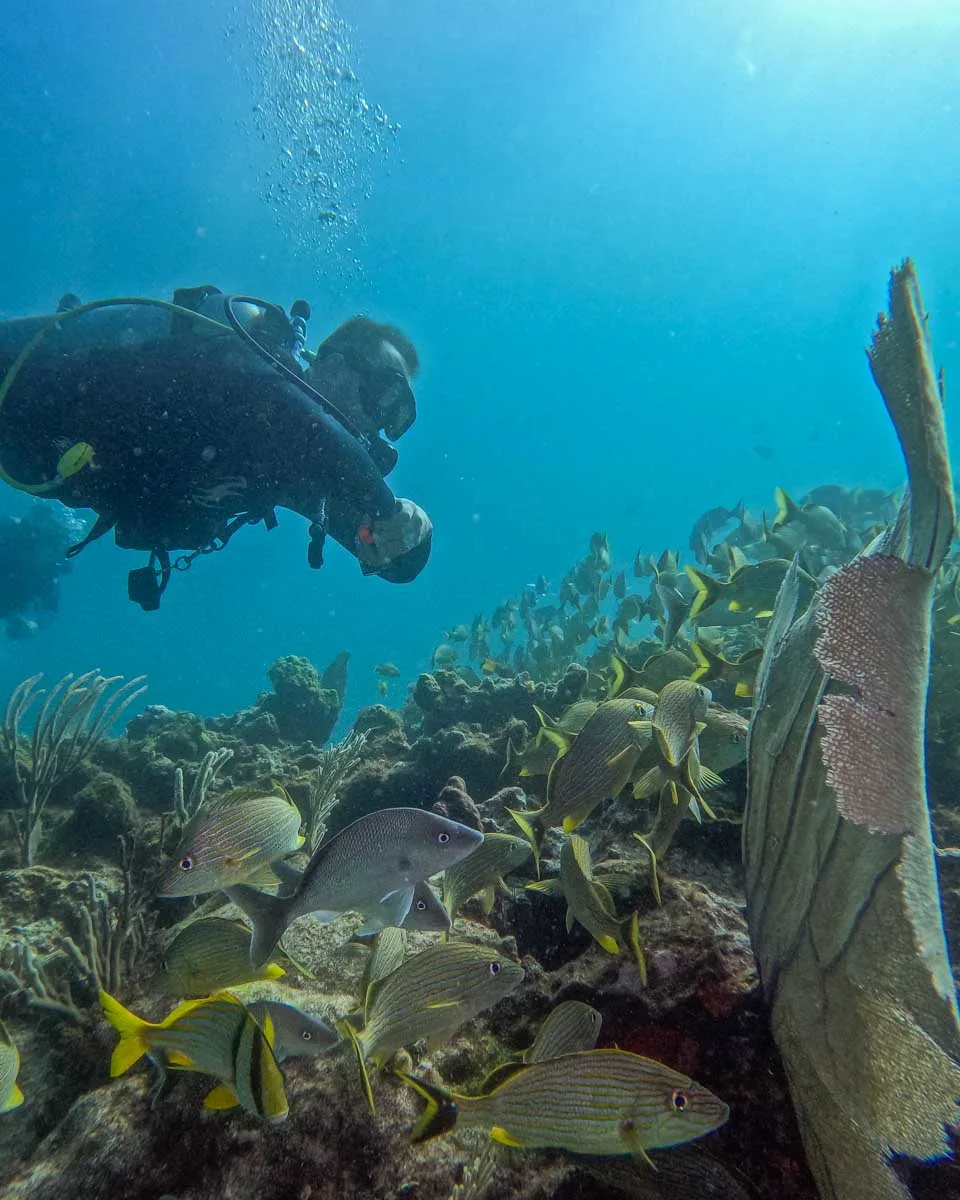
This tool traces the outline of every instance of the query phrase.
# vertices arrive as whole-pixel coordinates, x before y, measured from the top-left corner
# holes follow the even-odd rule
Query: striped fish
[[[373,942],[361,986],[361,993],[364,998],[364,1020],[367,1013],[372,992],[376,985],[393,973],[404,961],[407,945],[407,934],[404,928],[389,925],[377,935]]]
[[[612,954],[620,954],[625,923],[616,914],[612,897],[607,887],[593,876],[589,846],[585,838],[573,834],[561,847],[559,877],[527,884],[527,889],[551,894],[561,893],[567,902],[566,925],[568,933],[578,921],[606,951]]]
[[[0,1024],[0,1114],[18,1107],[24,1102],[24,1095],[16,1082],[20,1067],[19,1051],[6,1034],[4,1027]]]
[[[483,843],[469,856],[444,872],[443,883],[443,901],[452,922],[464,903],[478,893],[482,893],[483,911],[488,914],[492,908],[497,886],[504,887],[503,877],[524,863],[531,855],[532,849],[527,840],[510,834],[493,833],[485,835]]]
[[[636,1155],[649,1161],[646,1151],[686,1143],[713,1131],[727,1120],[729,1107],[700,1084],[654,1060],[617,1049],[587,1050],[523,1067],[489,1093],[473,1096],[453,1094],[410,1075],[400,1074],[427,1102],[427,1109],[411,1136],[416,1143],[456,1128],[486,1129],[497,1143],[524,1149],[554,1148],[587,1155]]]
[[[550,770],[547,783],[547,803],[542,809],[523,812],[508,810],[535,847],[539,844],[538,831],[560,825],[567,833],[577,828],[600,803],[619,794],[628,783],[651,736],[639,734],[630,722],[648,721],[652,715],[651,706],[637,699],[617,698],[600,703],[573,740],[559,729],[548,731],[548,736],[558,739],[563,747]]]
[[[527,1064],[544,1061],[567,1054],[592,1049],[598,1039],[602,1021],[602,1015],[590,1005],[580,1001],[564,1001],[554,1007],[542,1023],[533,1043],[523,1055],[523,1061]]]
[[[302,817],[294,802],[279,784],[274,784],[272,790],[250,787],[236,789],[215,803],[205,805],[185,829],[172,861],[162,876],[159,894],[164,897],[190,896],[220,890],[246,880],[266,865],[297,851],[305,840],[301,833]]]
[[[277,962],[269,962],[259,969],[252,968],[250,961],[251,931],[242,922],[213,917],[192,922],[180,931],[167,948],[163,957],[163,971],[160,981],[162,989],[169,995],[185,997],[203,997],[221,989],[250,982],[278,978],[284,975],[284,970]]]
[[[428,1047],[437,1045],[463,1024],[511,993],[523,979],[524,972],[519,964],[503,957],[490,947],[462,942],[450,942],[431,947],[408,959],[374,991],[363,1028],[358,1031],[346,1022],[341,1023],[341,1029],[352,1041],[357,1052],[368,1102],[372,1111],[374,1107],[365,1065],[366,1059],[381,1067],[400,1048],[418,1041],[427,1041]]]
[[[262,1028],[237,998],[225,992],[211,999],[185,1001],[157,1025],[146,1021],[123,1007],[115,998],[101,991],[99,999],[105,1016],[121,1035],[111,1059],[110,1077],[122,1075],[144,1055],[163,1056],[167,1065],[181,1070],[209,1074],[221,1083],[205,1097],[204,1107],[216,1110],[240,1105],[252,1115],[275,1122],[286,1118],[288,1107],[282,1079],[272,1049],[275,1029],[268,1014]]]
[[[519,1070],[523,1069],[523,1065],[542,1061],[593,1048],[598,1038],[602,1022],[602,1015],[590,1005],[580,1001],[564,1001],[557,1005],[543,1021],[533,1043],[523,1054],[520,1061],[507,1062],[498,1067],[484,1080],[481,1091],[485,1093],[490,1091]]]

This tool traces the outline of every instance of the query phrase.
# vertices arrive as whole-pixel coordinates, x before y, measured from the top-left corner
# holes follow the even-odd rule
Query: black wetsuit
[[[118,546],[149,551],[198,549],[211,543],[232,517],[269,518],[275,507],[289,508],[313,521],[324,511],[328,533],[353,554],[360,522],[390,516],[397,502],[363,443],[331,416],[296,380],[278,371],[233,330],[220,334],[158,309],[131,306],[83,313],[48,334],[27,357],[0,408],[0,465],[16,481],[33,482],[53,478],[62,451],[81,442],[92,446],[93,461],[62,482],[52,494],[69,506],[96,510],[104,528],[112,522]],[[39,322],[19,321],[0,325],[0,379]]]

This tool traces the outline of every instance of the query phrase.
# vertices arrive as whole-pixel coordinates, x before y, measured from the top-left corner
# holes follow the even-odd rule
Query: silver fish
[[[382,925],[401,924],[410,911],[416,884],[461,860],[483,842],[481,832],[425,810],[413,808],[395,808],[376,811],[361,818],[316,849],[293,896],[275,897],[243,885],[229,889],[228,894],[252,920],[251,962],[255,967],[265,962],[286,928],[295,920],[311,913],[328,922],[341,912],[356,911],[375,917]]]
[[[247,1005],[247,1010],[262,1029],[268,1017],[272,1023],[274,1037],[273,1052],[277,1063],[294,1056],[318,1057],[328,1052],[340,1043],[340,1035],[324,1021],[307,1013],[292,1005],[276,1001],[258,1001]]]

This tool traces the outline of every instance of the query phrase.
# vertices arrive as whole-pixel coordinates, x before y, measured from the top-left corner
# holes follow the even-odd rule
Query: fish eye
[[[426,910],[427,906],[425,901],[421,899],[417,901],[416,907],[418,912],[423,912]]]
[[[489,973],[492,977],[496,977],[500,972],[501,968],[501,964],[498,962],[493,962],[489,964]]]
[[[189,855],[184,855],[179,861],[180,868],[185,871],[193,870],[194,864],[193,858]]]
[[[303,1041],[308,1041],[312,1040],[312,1032],[309,1030],[304,1030],[301,1035]]]
[[[671,1103],[674,1111],[678,1113],[684,1112],[688,1106],[689,1102],[689,1098],[685,1092],[676,1089],[672,1094],[671,1099]]]
[[[440,844],[443,845],[449,842],[450,838],[450,833],[443,831],[438,834],[437,839]]]

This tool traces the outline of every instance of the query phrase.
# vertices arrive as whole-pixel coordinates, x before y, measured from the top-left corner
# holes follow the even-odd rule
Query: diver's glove
[[[360,526],[355,543],[356,554],[364,574],[379,574],[399,582],[415,576],[426,562],[432,538],[432,524],[425,511],[409,499],[398,499],[396,511],[387,517]],[[392,568],[402,562],[417,566],[413,573],[401,570],[402,580]]]

